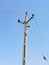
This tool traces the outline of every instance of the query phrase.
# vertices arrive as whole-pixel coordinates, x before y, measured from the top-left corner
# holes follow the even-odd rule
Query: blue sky
[[[33,12],[34,14],[35,15],[33,20],[31,20],[30,24],[29,22],[30,28],[28,30],[28,65],[47,65],[49,64],[45,61],[44,61],[42,57],[43,57],[42,54],[45,55],[49,63],[49,0],[0,0],[0,65],[22,65],[23,55],[23,47],[24,33],[24,26],[22,24],[18,24],[17,20],[18,18],[22,20],[23,23],[25,16],[25,12],[27,11],[28,13],[28,15],[30,18]]]

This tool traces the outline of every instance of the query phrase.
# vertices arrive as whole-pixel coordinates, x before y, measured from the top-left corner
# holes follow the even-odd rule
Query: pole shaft
[[[28,26],[27,28],[28,24],[29,23],[26,23],[28,19],[26,15],[25,21],[24,24],[25,22],[24,33],[24,49],[23,60],[23,65],[27,65],[27,45],[28,47],[27,42],[28,40],[27,39],[28,35],[27,37],[28,31]]]
[[[18,22],[22,24],[24,24],[24,41],[23,54],[23,65],[27,65],[27,50],[28,48],[27,49],[28,45],[28,37],[27,39],[28,35],[28,26],[29,28],[28,23],[34,16],[34,14],[32,14],[31,18],[28,19],[27,12],[26,13],[25,20],[26,21],[22,22],[18,19]]]

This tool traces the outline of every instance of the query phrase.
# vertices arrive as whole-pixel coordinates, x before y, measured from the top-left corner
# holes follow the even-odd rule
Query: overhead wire
[[[47,54],[48,56],[48,54],[45,42],[42,35],[37,22],[35,22],[36,24],[36,26],[41,38],[41,40],[43,44],[44,49]]]
[[[30,38],[31,36],[28,36],[29,41],[30,40],[30,42],[32,45],[31,46],[34,48],[35,52],[37,55],[42,63],[42,57],[40,57],[40,54],[41,54],[41,56],[42,56],[42,54],[40,50],[38,51],[36,45],[34,45],[35,42],[33,43],[32,39]],[[39,51],[40,51],[40,52]],[[40,54],[39,53],[40,53]]]
[[[43,58],[47,63],[49,65],[49,63],[46,57],[44,55]]]
[[[40,54],[43,55],[42,51],[41,50],[39,46],[37,47],[38,44],[37,43],[38,43],[37,41],[36,42],[34,41],[34,43],[38,49],[40,50]],[[34,38],[35,41],[35,38],[33,37],[33,35],[32,35],[32,31],[29,29],[29,36],[33,40],[33,38]],[[32,37],[31,36],[32,36]],[[32,42],[33,42],[33,41]],[[35,44],[36,43],[36,44]],[[37,45],[36,45],[37,44]]]
[[[36,48],[34,44],[33,46],[33,40],[32,42],[31,38],[28,39],[31,41],[33,47],[36,51],[37,55],[40,57],[38,53],[37,48]],[[47,59],[45,59],[44,58],[45,57],[46,58],[46,56],[42,54],[41,50],[38,46],[41,56],[43,57],[44,60],[47,60],[46,61],[48,64],[49,65],[49,63]],[[40,59],[42,62],[41,58]],[[30,35],[29,37],[31,37]]]
[[[24,11],[20,10],[21,11],[17,10],[0,10],[0,13],[12,13],[14,14],[18,13],[19,14],[24,13]]]
[[[31,43],[32,43],[32,46],[35,50],[36,48],[36,53],[37,51],[37,47],[35,47],[35,41],[33,44],[33,40],[29,37],[31,36],[28,37]],[[41,50],[40,53],[42,56]],[[37,54],[38,56],[38,53]]]
[[[36,39],[39,41],[35,41],[40,44],[41,47],[41,43],[39,39],[38,40],[38,36],[35,32]],[[40,49],[41,54],[44,55],[42,52],[42,50],[39,46],[36,48]],[[30,30],[29,31],[31,34],[33,38],[33,36],[32,31]],[[37,45],[38,45],[38,44],[37,43]]]
[[[0,13],[18,13],[16,11],[4,10],[0,10]]]
[[[41,39],[41,41],[42,41],[44,48],[43,48],[46,53],[47,53],[48,56],[47,50],[45,45],[45,42],[44,41],[41,33],[40,30],[37,31],[39,32]],[[41,42],[40,42],[40,45],[41,45]],[[45,54],[42,55],[45,56]],[[38,29],[38,26],[37,29]],[[49,64],[49,63],[47,62]],[[38,37],[38,36],[37,36]],[[40,40],[39,41],[40,41]],[[48,60],[47,60],[48,61]]]
[[[40,35],[41,39],[43,43],[43,45],[46,51],[47,51],[47,50],[44,39],[43,38],[43,37],[39,28],[39,26],[37,22],[35,22],[36,24],[36,26]],[[48,54],[48,53],[47,52],[47,54]]]

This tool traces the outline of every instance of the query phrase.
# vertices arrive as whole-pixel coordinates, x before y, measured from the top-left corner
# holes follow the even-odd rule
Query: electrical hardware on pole
[[[32,15],[28,20],[28,13],[26,11],[26,14],[24,22],[20,21],[20,19],[18,19],[18,23],[24,24],[24,41],[23,54],[23,64],[21,65],[27,65],[27,52],[28,48],[27,50],[28,42],[28,27],[30,27],[28,24],[29,21],[34,18],[34,14],[32,14]]]

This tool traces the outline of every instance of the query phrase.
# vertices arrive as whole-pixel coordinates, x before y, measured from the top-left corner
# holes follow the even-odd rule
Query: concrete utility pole
[[[32,14],[32,15],[28,20],[28,16],[26,11],[25,21],[23,22],[21,22],[18,18],[18,22],[24,24],[24,45],[23,49],[24,47],[23,56],[23,64],[21,65],[27,65],[27,50],[28,42],[27,41],[28,37],[27,33],[28,35],[28,26],[29,28],[28,23],[34,16],[34,14]]]

